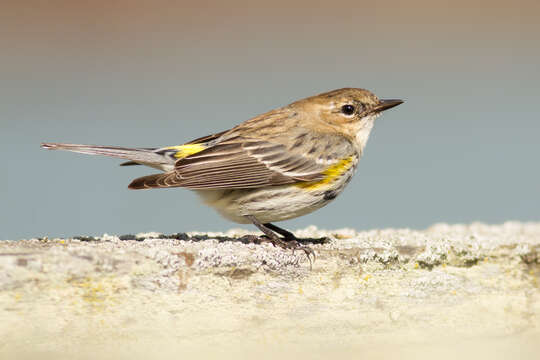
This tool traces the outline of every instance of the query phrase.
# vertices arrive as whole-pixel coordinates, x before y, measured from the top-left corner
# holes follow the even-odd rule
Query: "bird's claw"
[[[274,246],[276,243],[285,249],[291,249],[293,254],[294,254],[296,250],[300,250],[304,252],[306,255],[309,261],[310,265],[310,269],[312,269],[313,262],[316,260],[316,254],[314,250],[308,246],[302,245],[296,240],[290,240],[288,241],[280,239],[276,242],[273,242]]]

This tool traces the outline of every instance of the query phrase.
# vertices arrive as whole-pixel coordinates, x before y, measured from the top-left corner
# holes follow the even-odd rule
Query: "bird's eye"
[[[341,108],[341,112],[346,115],[352,115],[355,111],[355,107],[353,105],[347,104],[348,105],[343,105]]]

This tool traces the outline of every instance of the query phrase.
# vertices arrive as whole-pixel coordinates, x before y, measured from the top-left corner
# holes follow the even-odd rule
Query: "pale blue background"
[[[257,9],[244,8],[240,14],[221,15],[224,9],[187,12],[181,7],[128,14],[76,8],[41,8],[11,12],[11,21],[3,22],[0,79],[0,155],[2,167],[0,179],[0,239],[14,238],[151,231],[170,233],[194,230],[226,230],[235,226],[198,202],[196,195],[184,189],[129,191],[126,186],[132,179],[155,171],[144,167],[120,168],[119,160],[39,149],[39,142],[50,141],[149,147],[179,144],[205,134],[226,129],[248,118],[306,96],[345,86],[368,88],[383,98],[402,98],[407,102],[379,118],[355,177],[342,196],[317,213],[279,224],[293,229],[313,224],[323,228],[353,227],[359,229],[390,227],[422,228],[436,222],[502,222],[507,220],[540,221],[540,113],[539,104],[540,88],[539,11],[534,2],[525,2],[499,10],[427,7],[420,12],[408,8],[396,9],[392,18],[379,8],[366,13],[349,7],[342,11],[291,9],[283,15],[279,9],[267,9],[262,17]]]

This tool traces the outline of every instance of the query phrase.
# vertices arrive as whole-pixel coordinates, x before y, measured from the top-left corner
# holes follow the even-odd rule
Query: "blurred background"
[[[0,182],[0,239],[101,234],[120,234],[153,231],[168,233],[196,230],[221,231],[238,226],[220,218],[214,211],[199,203],[196,194],[184,189],[129,191],[126,186],[133,178],[155,172],[145,167],[120,168],[120,160],[39,149],[41,141],[146,147],[176,145],[213,132],[221,131],[258,114],[307,96],[342,87],[364,87],[381,97],[406,99],[406,103],[384,114],[377,122],[356,175],[342,196],[317,213],[279,224],[292,229],[314,224],[322,228],[352,227],[362,229],[389,227],[423,228],[435,222],[502,222],[507,220],[540,221],[540,109],[540,2],[532,0],[502,1],[331,1],[318,5],[311,1],[276,1],[260,3],[249,1],[152,1],[117,0],[99,1],[11,1],[0,4],[0,156],[2,163]]]

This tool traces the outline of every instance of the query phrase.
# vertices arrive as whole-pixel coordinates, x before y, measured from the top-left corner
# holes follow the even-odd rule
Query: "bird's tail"
[[[50,143],[42,143],[41,147],[45,149],[54,150],[63,150],[92,155],[100,155],[126,159],[130,161],[126,164],[142,164],[163,170],[167,170],[174,166],[175,159],[168,154],[161,151],[157,152],[160,149],[142,148],[130,148],[110,146],[85,145],[79,144]]]

